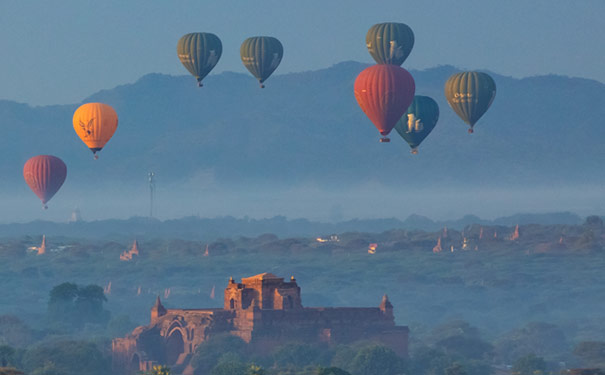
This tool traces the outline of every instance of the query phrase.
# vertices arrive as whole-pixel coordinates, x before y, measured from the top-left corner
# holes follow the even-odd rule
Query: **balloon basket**
[[[417,148],[413,148],[410,152],[412,153],[410,154],[416,155],[418,154],[418,150]]]
[[[390,142],[390,138],[386,137],[382,137],[384,138],[380,138],[379,142],[382,143],[388,143]]]
[[[99,159],[99,155],[98,155],[95,153],[93,157],[95,159],[93,160],[98,160]]]
[[[468,133],[471,134],[475,133],[474,132],[473,128],[469,128],[471,129],[468,129]]]
[[[261,89],[266,87],[265,86],[265,85],[261,83],[260,86]]]
[[[203,88],[203,85],[200,79],[197,83],[197,86],[201,88],[202,86]]]
[[[43,209],[46,210],[48,209],[48,206],[45,204],[43,204]]]

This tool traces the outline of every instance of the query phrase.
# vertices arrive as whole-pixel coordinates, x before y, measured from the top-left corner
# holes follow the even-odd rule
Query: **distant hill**
[[[214,218],[189,217],[173,220],[160,221],[156,219],[137,217],[125,220],[106,220],[86,222],[61,223],[45,221],[36,221],[28,223],[0,225],[0,237],[8,237],[45,234],[51,236],[61,236],[81,238],[164,238],[197,239],[236,238],[242,236],[255,237],[269,232],[280,237],[299,236],[311,237],[348,232],[357,232],[380,233],[395,229],[435,231],[445,227],[457,230],[461,230],[474,224],[507,226],[535,224],[546,225],[577,225],[582,223],[583,219],[572,213],[564,212],[547,214],[521,214],[489,220],[485,220],[469,215],[457,220],[437,221],[418,215],[412,215],[403,221],[394,218],[376,219],[358,219],[334,223],[327,223],[312,221],[305,219],[291,219],[281,216],[265,219],[257,219],[226,217]]]
[[[280,75],[270,78],[265,90],[260,90],[252,77],[244,74],[224,73],[208,77],[203,88],[198,90],[192,77],[149,74],[135,82],[91,95],[83,101],[102,101],[115,107],[121,117],[118,131],[101,155],[101,161],[93,163],[91,154],[75,135],[70,121],[77,105],[36,107],[0,100],[0,168],[4,189],[22,185],[21,166],[32,155],[49,153],[62,157],[69,166],[68,184],[79,187],[125,186],[141,180],[149,169],[173,184],[198,183],[233,188],[248,184],[275,186],[297,186],[306,182],[326,187],[340,187],[371,182],[391,186],[435,186],[488,184],[493,186],[538,184],[545,185],[574,183],[595,184],[605,182],[602,166],[605,159],[605,149],[602,145],[605,129],[601,124],[605,114],[605,85],[595,81],[553,75],[518,79],[493,74],[498,90],[494,105],[477,126],[475,135],[469,136],[463,124],[446,104],[443,94],[444,81],[458,69],[446,65],[413,73],[418,93],[434,97],[440,105],[441,117],[434,132],[421,147],[419,156],[411,156],[407,145],[394,133],[392,144],[379,144],[377,131],[358,107],[353,95],[354,78],[366,65],[355,62],[344,62],[322,70]]]

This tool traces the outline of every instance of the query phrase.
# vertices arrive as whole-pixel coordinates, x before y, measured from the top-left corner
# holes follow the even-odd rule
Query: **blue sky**
[[[487,69],[501,74],[519,77],[552,73],[590,78],[605,82],[605,22],[601,19],[605,11],[605,0],[560,1],[526,0],[497,1],[493,0],[347,0],[165,0],[60,0],[52,1],[0,0],[0,45],[3,52],[0,62],[0,98],[37,105],[74,103],[99,90],[134,81],[145,74],[155,72],[178,75],[187,73],[176,57],[176,41],[186,32],[207,31],[217,34],[223,42],[224,53],[214,72],[231,71],[245,72],[239,57],[239,46],[246,37],[257,35],[271,35],[281,39],[285,49],[284,59],[276,74],[324,68],[345,60],[372,62],[364,43],[365,33],[372,24],[387,21],[403,22],[413,27],[417,42],[404,67],[419,69],[448,64],[470,69]]]

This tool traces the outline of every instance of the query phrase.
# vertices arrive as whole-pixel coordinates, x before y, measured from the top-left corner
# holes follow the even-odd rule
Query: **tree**
[[[321,348],[315,345],[303,344],[298,344],[290,343],[292,344],[287,344],[279,348],[274,354],[275,364],[281,367],[296,367],[300,368],[309,365],[321,365],[323,361],[321,357],[323,352]]]
[[[398,357],[394,351],[386,347],[378,345],[372,345],[361,349],[354,358],[351,366],[353,375],[393,375],[401,373],[404,368],[402,359]]]
[[[226,334],[228,335],[219,335],[212,337],[198,346],[191,361],[192,367],[193,367],[200,372],[207,373],[215,367],[221,357],[226,353],[233,353],[240,354],[244,352],[247,344],[239,337]]]
[[[520,358],[515,361],[512,370],[514,375],[534,375],[543,374],[546,369],[546,363],[542,357],[538,357],[533,353],[526,356]]]
[[[463,365],[458,362],[454,362],[452,365],[445,369],[445,375],[467,375],[467,373],[465,370]]]
[[[0,345],[0,367],[6,367],[9,365],[14,365],[15,359],[15,349],[7,345]]]
[[[450,367],[455,362],[454,359],[449,356],[441,350],[427,347],[422,347],[415,352],[411,364],[410,374],[445,374],[446,369]]]
[[[585,341],[579,343],[574,349],[573,353],[584,361],[587,366],[594,367],[605,367],[605,342],[595,341]]]
[[[557,359],[569,350],[566,338],[563,332],[556,325],[538,322],[533,322],[528,324],[521,329],[514,330],[508,333],[495,344],[495,351],[500,361],[506,363],[511,363],[516,359],[531,353],[550,359],[550,358]]]
[[[17,317],[13,315],[0,315],[0,344],[6,344],[15,347],[24,347],[32,343],[33,339],[33,332],[29,326],[28,326]]]
[[[32,375],[49,375],[53,374],[62,375],[106,375],[110,370],[110,362],[96,346],[90,342],[78,341],[59,341],[44,344],[31,348],[26,352],[22,361],[24,369]]]
[[[438,341],[435,346],[444,350],[448,354],[457,355],[469,359],[482,359],[489,356],[492,353],[493,349],[492,345],[476,337],[467,337],[460,335],[455,335],[442,340]]]
[[[89,323],[106,325],[110,316],[109,312],[103,309],[103,303],[107,301],[102,287],[95,285],[89,285],[84,287],[80,287],[76,284],[67,282],[56,286],[49,292],[48,313],[50,319],[58,328],[75,327],[81,327],[85,324]]]
[[[351,375],[350,373],[340,368],[336,367],[326,367],[328,368],[322,367],[318,367],[317,372],[316,370],[317,375]]]
[[[242,361],[240,356],[232,352],[228,352],[221,356],[219,360],[217,365],[211,370],[211,375],[247,375],[250,368]]]
[[[78,288],[77,295],[74,305],[75,309],[79,317],[85,317],[82,322],[87,323],[107,324],[110,315],[103,308],[103,303],[107,301],[103,288],[97,285],[89,285],[85,287]]]

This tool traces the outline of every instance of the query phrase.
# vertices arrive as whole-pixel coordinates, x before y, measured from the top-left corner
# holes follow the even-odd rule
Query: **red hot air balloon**
[[[383,137],[380,142],[389,142],[390,140],[387,136],[394,127],[397,122],[406,111],[412,102],[415,94],[415,83],[411,74],[401,67],[394,65],[374,65],[362,71],[356,79],[354,86],[354,92],[358,103],[367,116],[372,121]]]
[[[30,158],[24,165],[23,173],[25,181],[35,194],[39,197],[42,202],[44,209],[47,209],[46,203],[53,197],[60,188],[65,180],[67,173],[67,168],[63,161],[55,156],[47,155],[41,155]]]

